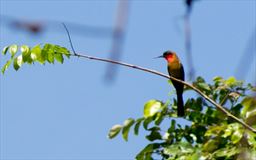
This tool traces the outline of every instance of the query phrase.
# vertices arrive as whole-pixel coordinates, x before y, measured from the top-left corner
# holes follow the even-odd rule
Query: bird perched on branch
[[[167,51],[163,53],[164,54],[158,57],[159,58],[165,58],[167,61],[167,67],[169,75],[177,79],[184,81],[184,79],[185,79],[183,66],[178,57],[176,53],[171,51]],[[181,83],[174,80],[171,80],[176,90],[177,96],[177,104],[178,116],[180,117],[184,116],[184,112],[183,95],[182,97],[183,92],[184,84]]]

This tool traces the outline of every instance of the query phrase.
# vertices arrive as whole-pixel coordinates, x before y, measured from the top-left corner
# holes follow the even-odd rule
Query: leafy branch
[[[36,45],[35,47],[29,48],[28,46],[24,45],[23,44],[20,48],[21,55],[16,56],[19,47],[17,45],[13,45],[5,47],[2,52],[5,56],[8,50],[9,51],[11,55],[11,57],[2,68],[2,72],[3,74],[12,62],[13,66],[16,71],[24,64],[22,63],[32,64],[35,62],[39,62],[40,64],[44,64],[47,62],[53,64],[55,60],[61,63],[65,62],[64,61],[64,57],[65,55],[68,59],[71,56],[93,60],[105,62],[119,65],[139,70],[150,73],[169,79],[182,83],[186,86],[190,88],[199,94],[212,104],[219,110],[225,114],[225,115],[239,123],[249,130],[255,133],[256,133],[256,129],[252,127],[243,121],[232,114],[219,104],[196,87],[193,85],[189,83],[175,78],[157,71],[139,66],[131,64],[113,60],[102,58],[77,53],[71,54],[69,50],[64,47],[63,47],[56,45],[50,44],[46,44],[41,47],[41,45]]]

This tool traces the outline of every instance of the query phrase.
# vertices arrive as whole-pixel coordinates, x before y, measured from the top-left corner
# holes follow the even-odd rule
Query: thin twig
[[[253,128],[249,125],[244,122],[240,119],[233,115],[229,112],[226,109],[206,95],[197,88],[190,84],[184,81],[180,80],[168,75],[162,73],[155,70],[150,69],[135,65],[118,61],[116,61],[108,59],[91,56],[80,54],[73,54],[72,56],[80,57],[93,60],[105,62],[119,65],[124,66],[131,68],[154,74],[159,76],[179,82],[189,87],[195,91],[203,97],[209,102],[211,103],[218,108],[218,109],[229,117],[236,121],[252,132],[256,133],[256,129]]]
[[[227,93],[221,102],[219,103],[221,106],[224,105],[224,104],[229,96],[230,93]]]
[[[73,45],[69,31],[66,26],[65,23],[62,23],[62,24],[64,27],[67,33],[68,37],[71,47],[72,51],[73,51],[74,55],[77,55],[73,46]]]

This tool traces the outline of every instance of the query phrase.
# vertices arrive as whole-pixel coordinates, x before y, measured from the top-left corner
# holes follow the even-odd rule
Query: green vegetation
[[[165,102],[158,100],[150,100],[145,104],[143,117],[136,119],[129,118],[127,123],[123,125],[116,125],[112,127],[109,133],[109,138],[114,138],[122,130],[123,137],[127,142],[128,127],[133,127],[134,134],[138,135],[141,124],[148,133],[145,137],[150,143],[136,155],[136,160],[150,160],[157,155],[164,159],[173,160],[195,160],[202,159],[206,160],[221,159],[232,159],[251,160],[256,157],[256,134],[246,129],[240,124],[226,116],[225,114],[209,104],[200,97],[188,98],[185,104],[185,115],[184,119],[188,121],[189,125],[181,126],[177,117],[177,108],[175,99]],[[241,81],[239,81],[232,77],[226,80],[220,77],[215,77],[213,80],[213,84],[207,84],[202,77],[198,77],[196,81],[193,84],[205,94],[223,106],[234,115],[253,127],[256,127],[256,102],[255,98],[248,96],[248,92],[255,92],[255,89],[250,84],[246,85]],[[187,93],[191,89],[186,89]],[[167,127],[165,123],[169,124]],[[164,124],[161,122],[166,121]]]

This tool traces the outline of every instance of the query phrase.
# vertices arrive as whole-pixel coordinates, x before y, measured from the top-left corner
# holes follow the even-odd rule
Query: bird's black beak
[[[162,55],[157,57],[156,57],[153,59],[160,58],[164,58],[164,56]]]

